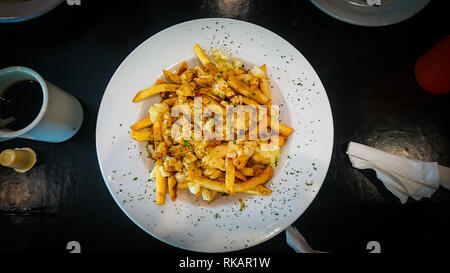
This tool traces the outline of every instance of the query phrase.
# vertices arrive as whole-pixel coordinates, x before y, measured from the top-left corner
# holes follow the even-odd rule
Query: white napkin
[[[326,253],[322,251],[318,251],[311,248],[305,239],[301,234],[295,227],[291,225],[286,230],[286,238],[288,245],[292,248],[298,253]]]
[[[399,198],[401,203],[405,203],[409,196],[418,201],[423,197],[430,197],[438,189],[440,185],[450,190],[450,168],[440,166],[435,162],[426,162],[404,158],[399,156],[393,155],[368,146],[353,142],[349,142],[347,150],[347,153],[354,168],[363,169],[371,169],[375,170],[377,177],[382,181],[386,188]]]

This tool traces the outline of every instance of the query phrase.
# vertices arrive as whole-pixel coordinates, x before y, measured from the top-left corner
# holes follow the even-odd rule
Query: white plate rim
[[[97,118],[96,131],[96,148],[99,165],[104,181],[109,191],[116,203],[127,216],[133,222],[147,233],[151,235],[155,238],[172,246],[187,250],[201,252],[226,252],[239,250],[247,248],[247,246],[235,249],[227,250],[221,250],[207,251],[181,246],[158,236],[153,234],[131,216],[120,203],[109,184],[108,183],[108,176],[103,169],[99,149],[99,135],[98,130],[100,119],[100,114],[104,100],[104,99],[111,84],[118,71],[125,65],[130,57],[151,39],[156,37],[175,28],[178,28],[191,23],[196,22],[221,21],[226,21],[247,24],[264,30],[275,36],[286,44],[303,57],[306,62],[315,74],[317,78],[316,83],[321,86],[325,94],[325,105],[328,109],[329,113],[329,124],[326,125],[330,128],[329,143],[330,148],[327,154],[325,171],[318,182],[319,186],[313,197],[307,203],[305,208],[290,224],[296,221],[310,205],[318,193],[324,181],[330,165],[334,142],[334,125],[331,106],[324,87],[320,79],[312,66],[300,52],[286,40],[277,34],[267,29],[255,24],[238,20],[226,18],[202,18],[183,22],[167,28],[153,35],[144,41],[131,52],[120,64],[111,78],[102,97]],[[269,236],[259,240],[255,243],[250,243],[248,247],[250,247],[264,242],[272,238],[282,232],[284,228],[271,233]]]

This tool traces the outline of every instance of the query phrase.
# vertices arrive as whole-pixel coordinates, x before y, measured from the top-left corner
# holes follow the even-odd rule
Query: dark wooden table
[[[51,82],[79,98],[85,111],[84,124],[76,136],[67,142],[55,144],[17,139],[0,143],[0,150],[19,147],[32,147],[38,154],[41,162],[27,174],[19,174],[8,168],[0,167],[0,252],[67,252],[66,243],[74,240],[80,242],[83,252],[125,252],[136,251],[183,252],[150,236],[128,219],[111,197],[102,178],[98,165],[95,146],[95,130],[98,108],[105,88],[118,65],[135,47],[154,34],[170,26],[188,20],[206,17],[230,17],[258,24],[280,35],[296,47],[314,67],[325,86],[332,108],[335,131],[333,156],[328,174],[318,195],[306,212],[294,223],[315,249],[339,252],[368,252],[365,247],[369,241],[379,241],[383,253],[398,253],[422,251],[444,251],[449,245],[450,193],[441,188],[431,197],[418,202],[410,199],[404,206],[385,189],[372,171],[362,171],[352,168],[345,153],[347,142],[355,141],[421,160],[437,161],[444,165],[450,166],[449,115],[450,95],[437,96],[426,93],[415,81],[413,71],[416,60],[426,51],[449,34],[448,17],[442,1],[434,1],[410,20],[391,26],[372,28],[349,25],[329,17],[308,1],[275,1],[237,0],[234,7],[217,5],[217,1],[95,1],[81,0],[81,6],[70,6],[64,3],[44,16],[29,21],[11,24],[0,24],[0,68],[19,64],[34,69]],[[242,252],[293,252],[284,240],[286,234],[282,233],[271,240]]]

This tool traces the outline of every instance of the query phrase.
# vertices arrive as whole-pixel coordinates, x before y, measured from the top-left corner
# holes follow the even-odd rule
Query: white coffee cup
[[[34,80],[40,84],[43,95],[42,107],[34,120],[24,128],[16,131],[4,128],[0,128],[0,142],[17,137],[41,141],[51,142],[55,143],[62,142],[69,139],[77,133],[81,126],[83,119],[83,110],[80,103],[76,98],[50,83],[44,80],[38,73],[31,69],[19,66],[5,68],[0,70],[0,96],[8,87],[17,82],[25,80]],[[26,94],[23,98],[26,99]]]

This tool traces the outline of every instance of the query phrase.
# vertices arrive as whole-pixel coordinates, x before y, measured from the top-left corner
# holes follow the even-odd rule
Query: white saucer
[[[310,0],[312,3],[325,13],[336,19],[355,25],[366,26],[385,26],[401,22],[413,16],[425,7],[431,0],[381,0],[381,6],[369,6],[365,0]]]
[[[18,22],[27,20],[35,18],[44,14],[53,9],[65,0],[27,0],[29,1],[21,0],[0,0],[0,23],[5,23]]]

